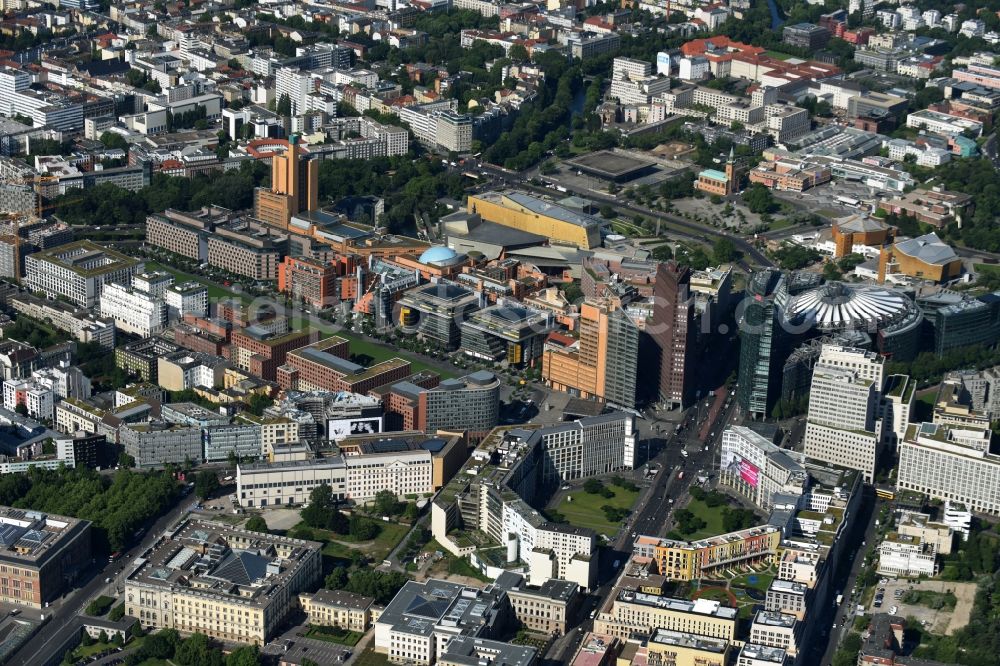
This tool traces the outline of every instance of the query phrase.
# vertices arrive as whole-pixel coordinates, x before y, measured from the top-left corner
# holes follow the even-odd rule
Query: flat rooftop
[[[566,164],[605,179],[615,180],[635,175],[654,166],[653,162],[645,161],[620,153],[604,150],[591,153],[565,161]]]

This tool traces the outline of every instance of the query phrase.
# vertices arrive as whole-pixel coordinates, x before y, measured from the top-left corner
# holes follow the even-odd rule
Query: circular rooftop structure
[[[419,258],[419,262],[425,264],[447,264],[452,262],[458,258],[458,253],[454,250],[445,246],[432,246],[423,252]]]
[[[841,282],[832,282],[799,294],[788,304],[788,318],[793,321],[812,322],[813,326],[824,331],[859,329],[870,331],[904,320],[916,308],[911,300],[901,292],[879,286],[846,284]]]

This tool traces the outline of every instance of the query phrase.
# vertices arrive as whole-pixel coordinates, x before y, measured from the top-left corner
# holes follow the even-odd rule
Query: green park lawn
[[[410,362],[412,373],[428,370],[438,373],[444,378],[454,377],[456,373],[443,370],[435,366],[431,366],[424,362],[411,356],[404,352],[390,346],[377,344],[365,338],[359,336],[348,330],[331,331],[331,335],[336,335],[349,340],[351,356],[366,356],[372,359],[371,363],[376,363],[398,357]]]
[[[590,494],[580,489],[567,494],[559,504],[557,510],[571,525],[589,528],[609,536],[613,535],[619,528],[621,523],[608,521],[601,507],[608,505],[617,508],[630,510],[634,505],[638,497],[638,491],[629,491],[615,485],[606,485],[613,491],[614,497],[606,498],[599,494]]]
[[[146,269],[150,271],[163,271],[168,273],[173,276],[178,283],[188,281],[194,281],[206,286],[209,299],[217,300],[235,298],[236,294],[214,284],[210,281],[197,275],[192,274],[152,261],[145,261]],[[243,295],[241,298],[246,299]]]
[[[721,507],[709,507],[704,501],[691,498],[686,508],[706,523],[705,527],[689,535],[684,536],[689,540],[696,540],[725,533],[723,524]]]
[[[352,549],[360,550],[377,562],[381,562],[404,537],[411,527],[407,524],[379,522],[380,532],[373,540],[361,541],[349,534],[342,535],[327,530],[308,528],[313,533],[313,539],[324,543],[323,554],[342,559],[350,559]],[[304,523],[299,524],[306,528]]]

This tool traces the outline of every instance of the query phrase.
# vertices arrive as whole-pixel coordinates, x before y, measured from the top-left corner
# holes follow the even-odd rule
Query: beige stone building
[[[199,632],[222,641],[263,645],[268,641],[298,602],[298,593],[317,585],[322,573],[321,544],[313,542],[247,531],[220,523],[188,519],[166,536],[126,580],[125,593],[126,613],[138,619],[145,629],[173,628],[183,633]]]
[[[366,632],[377,618],[380,611],[374,604],[374,599],[342,590],[331,590],[322,589],[312,594],[303,593],[299,595],[299,602],[303,610],[307,615],[309,624],[321,626],[331,626],[362,633]]]

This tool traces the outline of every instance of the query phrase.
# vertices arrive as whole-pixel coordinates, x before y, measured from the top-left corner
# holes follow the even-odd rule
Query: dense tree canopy
[[[167,510],[173,503],[179,493],[179,484],[168,474],[161,471],[138,473],[128,470],[121,470],[109,478],[93,470],[81,467],[73,469],[47,470],[33,468],[27,473],[0,476],[0,504],[71,516],[88,520],[94,524],[97,543],[104,541],[107,548],[118,551],[125,546],[133,532]]]

